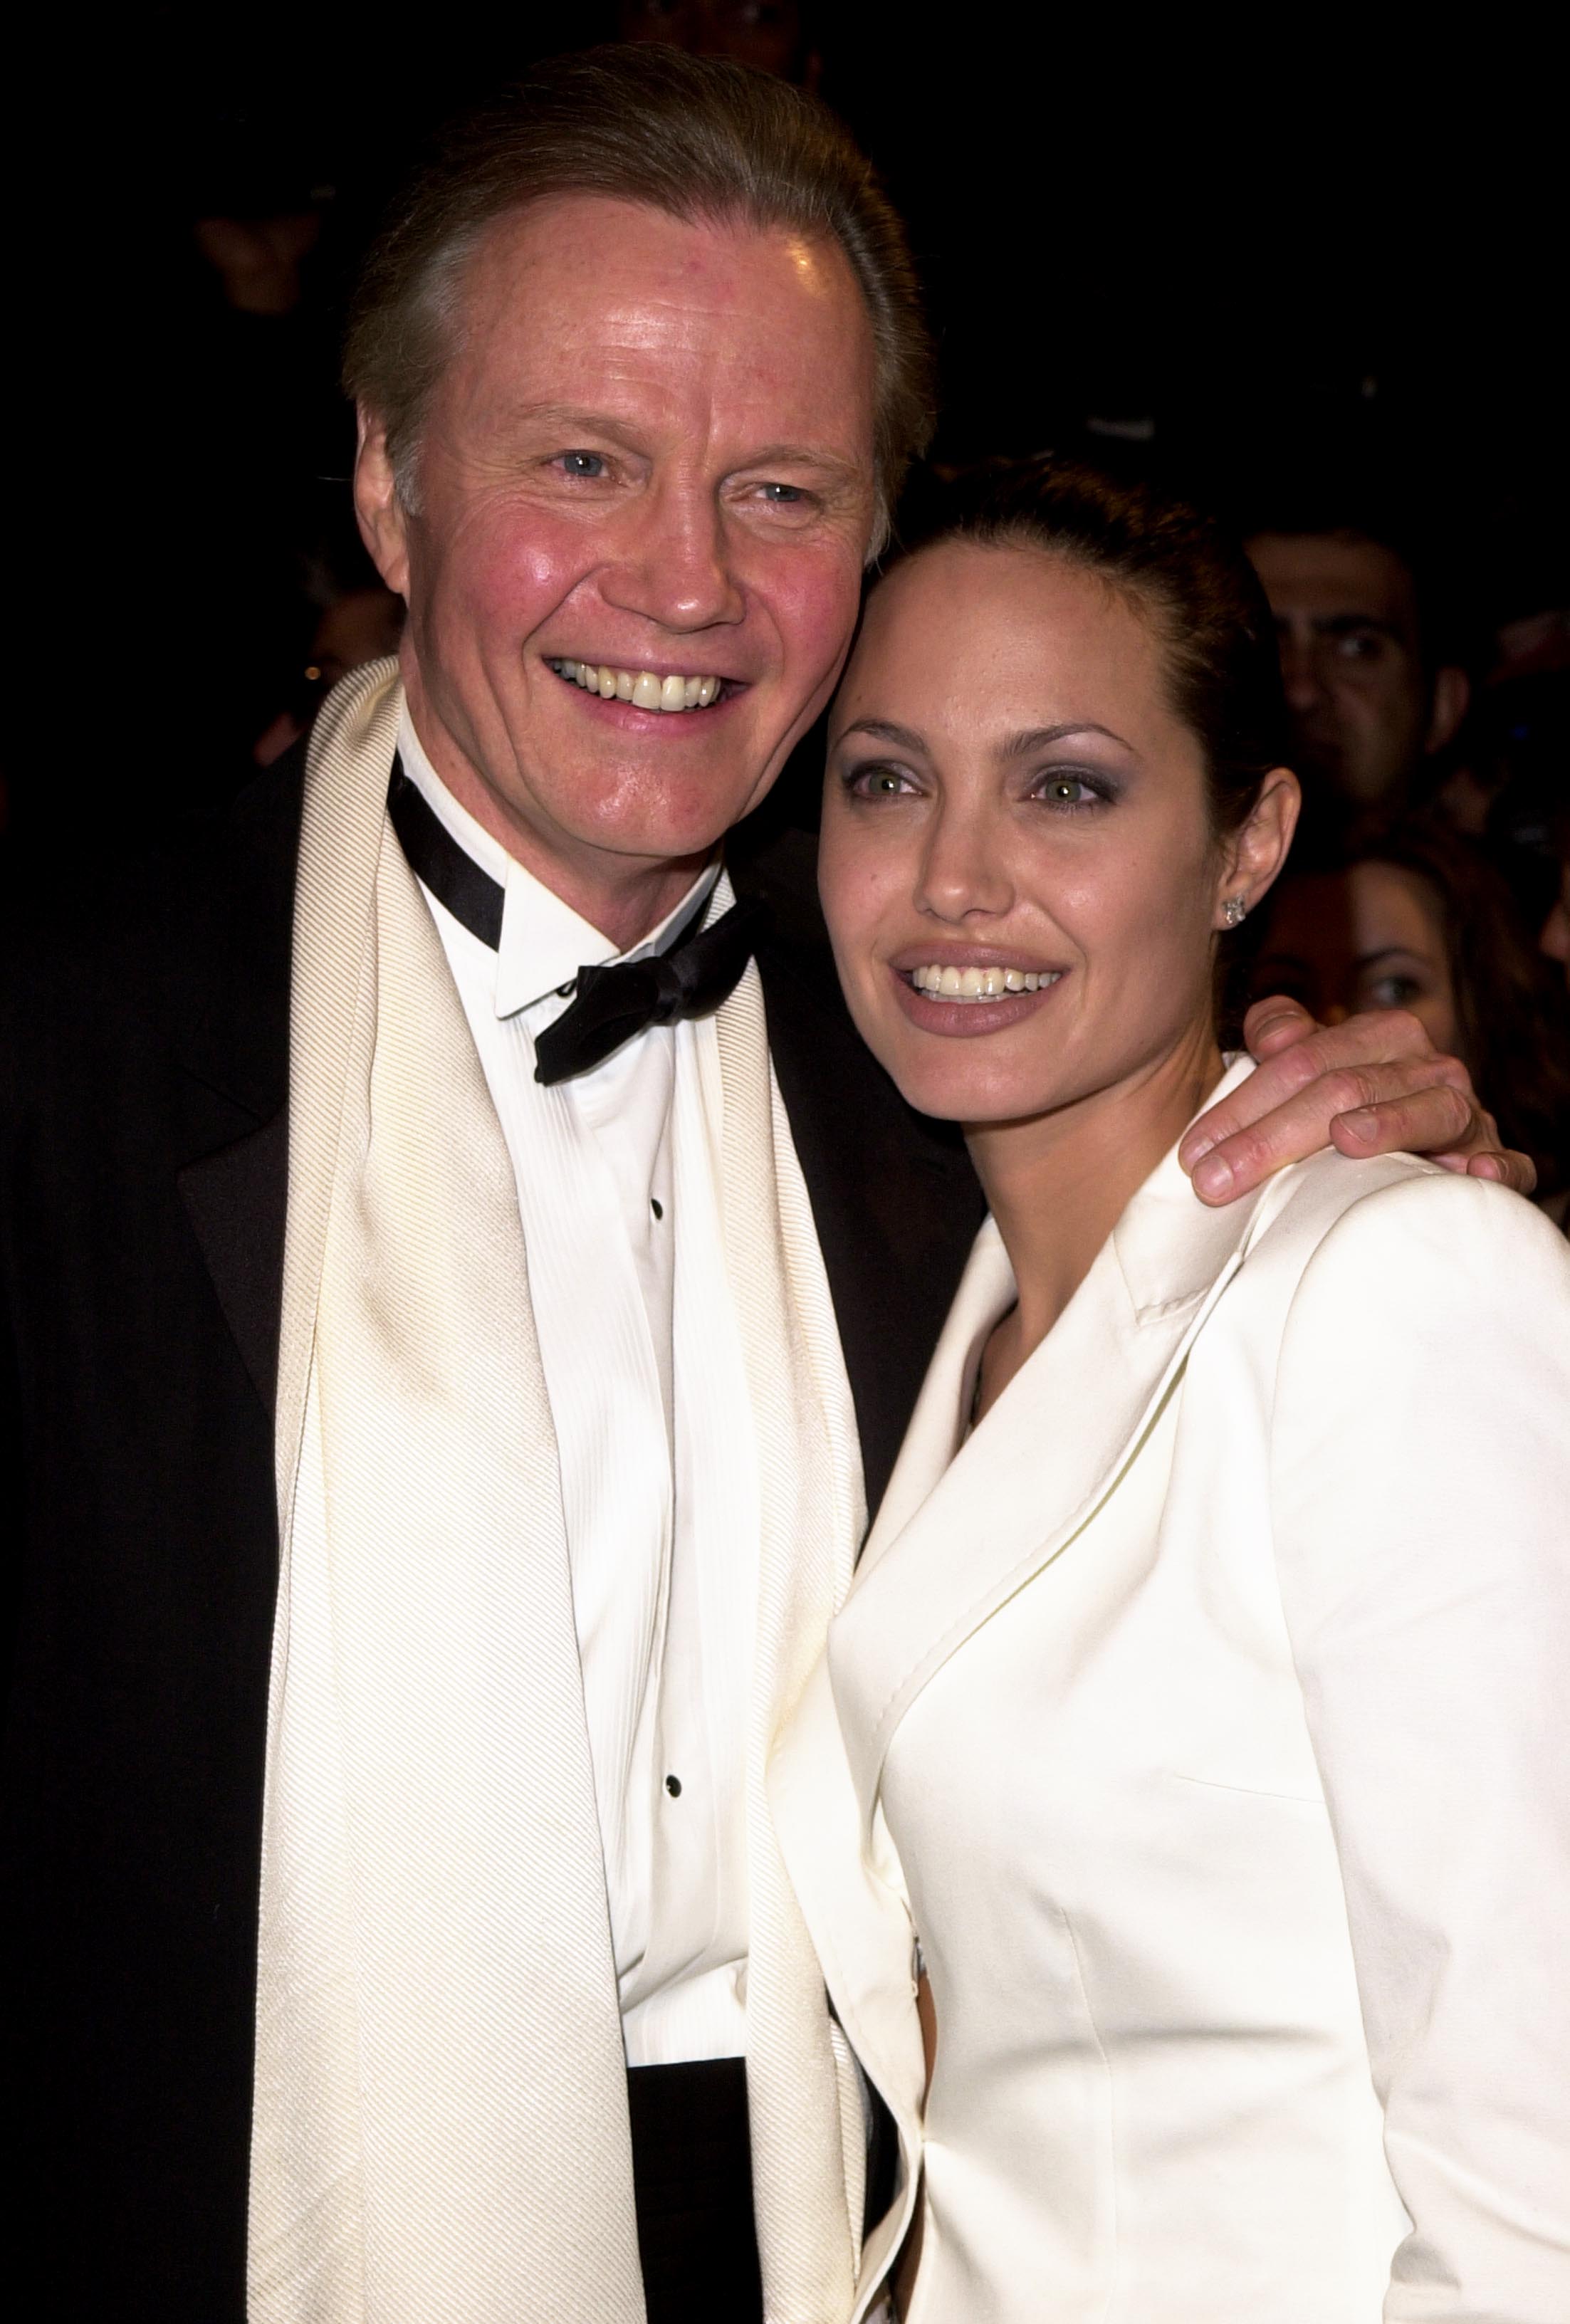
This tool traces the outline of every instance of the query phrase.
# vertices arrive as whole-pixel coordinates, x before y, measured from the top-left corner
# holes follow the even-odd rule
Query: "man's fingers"
[[[1359,1157],[1398,1151],[1421,1152],[1432,1157],[1465,1152],[1486,1142],[1479,1107],[1466,1093],[1452,1086],[1427,1084],[1403,1092],[1392,1087],[1381,1098],[1337,1113],[1330,1124],[1330,1139],[1344,1154]]]
[[[1503,1147],[1494,1119],[1474,1100],[1456,1089],[1430,1086],[1338,1116],[1331,1124],[1331,1139],[1339,1151],[1351,1157],[1404,1150],[1418,1152],[1456,1174],[1478,1176],[1528,1196],[1537,1185],[1537,1171],[1528,1156]]]
[[[1279,997],[1255,1004],[1243,1028],[1257,1060],[1261,1026],[1274,1028],[1274,1047],[1251,1075],[1222,1103],[1199,1117],[1186,1134],[1179,1152],[1184,1167],[1192,1172],[1204,1154],[1268,1116],[1330,1075],[1336,1075],[1336,1087],[1325,1090],[1319,1111],[1321,1135],[1304,1153],[1324,1144],[1331,1114],[1381,1102],[1389,1089],[1374,1081],[1352,1084],[1341,1078],[1348,1073],[1369,1074],[1414,1067],[1417,1085],[1442,1082],[1470,1094],[1470,1077],[1459,1060],[1436,1053],[1419,1021],[1402,1010],[1363,1012],[1335,1027],[1300,1030],[1306,1014],[1292,1001]]]
[[[1201,1199],[1220,1204],[1251,1190],[1273,1171],[1334,1143],[1345,1154],[1362,1157],[1404,1148],[1482,1151],[1480,1117],[1463,1068],[1451,1060],[1432,1057],[1358,1065],[1312,1074],[1307,1083],[1250,1120],[1238,1120],[1235,1099],[1251,1092],[1267,1073],[1274,1075],[1310,1046],[1306,1042],[1257,1072],[1230,1100],[1195,1123],[1179,1153]]]
[[[1246,1015],[1243,1027],[1244,1044],[1251,1056],[1261,1062],[1312,1036],[1318,1028],[1313,1015],[1301,1004],[1287,996],[1274,996],[1254,1002]]]
[[[1470,1155],[1465,1161],[1465,1173],[1505,1185],[1522,1195],[1531,1197],[1538,1185],[1538,1172],[1529,1157],[1514,1149],[1502,1148]],[[1448,1161],[1448,1157],[1434,1157]]]
[[[1470,1155],[1465,1161],[1465,1173],[1510,1186],[1517,1193],[1528,1196],[1534,1193],[1538,1180],[1536,1167],[1528,1156],[1513,1149],[1500,1148]]]

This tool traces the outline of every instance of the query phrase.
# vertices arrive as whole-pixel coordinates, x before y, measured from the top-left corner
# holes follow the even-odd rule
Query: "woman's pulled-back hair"
[[[1219,835],[1230,835],[1245,821],[1268,772],[1285,761],[1286,717],[1273,618],[1261,584],[1243,553],[1209,517],[1147,481],[1123,481],[1083,461],[1045,455],[1026,460],[987,464],[931,495],[910,523],[901,523],[901,552],[910,555],[949,540],[992,547],[1036,549],[1100,576],[1152,622],[1161,645],[1174,708],[1201,744],[1206,768],[1213,823]]]
[[[646,205],[683,221],[736,222],[836,242],[849,263],[869,315],[875,351],[875,448],[881,539],[909,462],[925,447],[934,418],[930,348],[904,230],[868,161],[834,115],[807,92],[725,60],[691,57],[670,48],[629,44],[550,59],[532,68],[529,79],[457,120],[397,199],[366,259],[350,311],[343,369],[345,391],[382,421],[402,497],[413,506],[419,438],[436,384],[450,355],[466,270],[486,230],[499,219],[559,195],[592,195]],[[584,253],[568,253],[564,263],[583,263]]]

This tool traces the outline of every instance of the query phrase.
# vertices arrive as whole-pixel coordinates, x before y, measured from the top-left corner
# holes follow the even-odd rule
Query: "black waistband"
[[[627,2077],[634,2165],[637,2220],[649,2324],[689,2324],[710,2315],[729,2324],[762,2324],[762,2304],[753,2201],[745,2067],[742,2059],[629,2069]]]

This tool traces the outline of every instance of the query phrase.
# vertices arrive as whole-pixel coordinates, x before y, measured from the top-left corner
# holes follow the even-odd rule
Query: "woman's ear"
[[[1221,928],[1234,926],[1262,899],[1286,861],[1299,815],[1302,793],[1296,776],[1285,768],[1273,769],[1266,777],[1246,821],[1224,844],[1222,873],[1217,882],[1214,925]]]

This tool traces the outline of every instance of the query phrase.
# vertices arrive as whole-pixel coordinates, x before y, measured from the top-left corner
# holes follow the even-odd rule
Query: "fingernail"
[[[1233,1185],[1234,1174],[1232,1165],[1220,1154],[1209,1153],[1193,1170],[1193,1184],[1203,1196],[1220,1198],[1224,1196]]]
[[[1339,1118],[1344,1127],[1358,1140],[1370,1141],[1378,1136],[1379,1127],[1378,1117],[1374,1109],[1365,1107],[1344,1113]]]
[[[1195,1135],[1191,1132],[1181,1143],[1179,1148],[1180,1164],[1192,1174],[1201,1158],[1211,1151],[1214,1140],[1208,1134]]]

